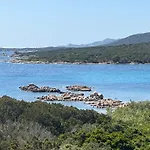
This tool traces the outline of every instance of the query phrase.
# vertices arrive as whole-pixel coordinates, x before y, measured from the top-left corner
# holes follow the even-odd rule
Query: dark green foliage
[[[40,125],[44,127],[52,132],[56,135],[63,133],[67,131],[71,131],[74,126],[79,125],[77,126],[82,125],[86,123],[92,123],[90,124],[96,123],[99,117],[103,116],[103,118],[108,120],[106,116],[102,115],[97,115],[99,114],[91,110],[85,110],[87,111],[81,110],[79,111],[77,108],[64,106],[60,104],[52,104],[50,105],[46,103],[38,101],[30,103],[27,103],[23,101],[17,101],[6,96],[1,97],[0,106],[0,122],[5,124],[7,120],[14,121],[23,121],[36,122]]]
[[[123,45],[117,46],[93,47],[81,48],[69,48],[60,50],[50,51],[42,51],[28,53],[24,53],[23,56],[27,56],[29,57],[23,60],[27,61],[38,61],[50,63],[58,62],[62,62],[77,63],[75,62],[82,63],[132,63],[130,62],[139,63],[150,63],[150,43],[142,43],[138,44]]]
[[[150,42],[150,32],[146,32],[148,33],[136,34],[132,35],[125,38],[121,39],[109,44],[110,45],[112,46],[113,44],[113,46],[126,44],[126,45],[133,44],[142,43],[146,43]]]
[[[31,103],[22,101],[18,101],[7,96],[3,96],[0,100],[0,150],[40,150],[104,150],[113,150],[111,149],[120,150],[149,150],[150,148],[150,102],[146,101],[137,103],[133,102],[128,106],[123,108],[119,108],[114,111],[109,110],[109,113],[106,115],[97,113],[93,111],[89,110],[79,110],[73,107],[67,107],[60,104],[49,104],[41,102],[33,102]]]

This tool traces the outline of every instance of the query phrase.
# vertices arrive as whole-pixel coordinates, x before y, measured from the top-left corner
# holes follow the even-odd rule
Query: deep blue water
[[[26,92],[20,91],[18,87],[21,86],[26,85],[30,83],[34,83],[40,86],[47,86],[56,87],[65,90],[65,86],[74,84],[85,85],[92,87],[93,91],[97,91],[103,94],[107,98],[119,99],[124,101],[128,101],[132,100],[137,101],[142,100],[146,100],[150,99],[150,64],[142,65],[110,65],[88,64],[82,65],[60,64],[14,64],[10,63],[0,62],[0,95],[8,95],[15,98],[19,99],[23,99],[27,101],[31,101],[35,100],[37,96],[44,95],[40,93],[36,93]],[[90,109],[92,107],[81,102],[62,102],[67,105],[71,105],[76,106],[79,108]]]

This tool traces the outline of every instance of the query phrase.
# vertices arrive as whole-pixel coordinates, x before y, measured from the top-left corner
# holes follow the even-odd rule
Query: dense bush
[[[77,108],[64,106],[60,104],[49,104],[42,102],[30,102],[18,101],[7,96],[3,96],[0,100],[0,150],[10,149],[13,150],[67,150],[109,150],[113,149],[120,150],[150,150],[150,130],[149,126],[150,122],[150,102],[137,102],[139,103],[132,102],[128,106],[123,108],[119,108],[114,111],[109,110],[108,115],[100,114],[90,110],[78,110]]]

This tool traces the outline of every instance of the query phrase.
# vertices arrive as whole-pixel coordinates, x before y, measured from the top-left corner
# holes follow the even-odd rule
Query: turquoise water
[[[146,100],[150,99],[150,64],[144,65],[110,65],[88,64],[82,65],[60,64],[15,64],[3,62],[0,62],[0,95],[8,95],[15,98],[19,99],[23,99],[27,101],[31,101],[36,100],[36,97],[41,96],[47,94],[26,92],[20,91],[18,87],[21,86],[26,85],[30,83],[34,83],[40,86],[47,86],[56,87],[64,91],[65,91],[65,86],[74,84],[85,85],[92,87],[93,91],[97,91],[103,94],[105,98],[110,98],[122,100],[126,102],[131,100],[136,101],[142,100]],[[63,104],[77,106],[75,107],[86,109],[91,109],[92,107],[88,105],[81,102],[63,102]]]

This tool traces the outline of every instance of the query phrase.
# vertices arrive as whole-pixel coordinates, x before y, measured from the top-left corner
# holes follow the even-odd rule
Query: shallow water
[[[150,99],[150,91],[149,93],[150,85],[150,64],[140,65],[112,65],[86,64],[82,65],[60,64],[15,64],[3,62],[0,62],[0,95],[8,95],[15,98],[19,99],[23,99],[27,101],[31,101],[36,100],[36,97],[48,94],[46,92],[45,94],[39,93],[35,93],[20,91],[18,87],[21,86],[26,85],[30,83],[34,83],[40,86],[47,86],[56,87],[64,91],[65,91],[65,86],[74,84],[85,85],[92,87],[93,91],[97,91],[103,94],[107,98],[117,99],[122,100],[126,102],[131,100],[135,101],[144,100]],[[90,106],[81,102],[63,102],[63,104],[76,106],[76,107],[84,109],[94,108]],[[87,96],[90,93],[86,93]]]

